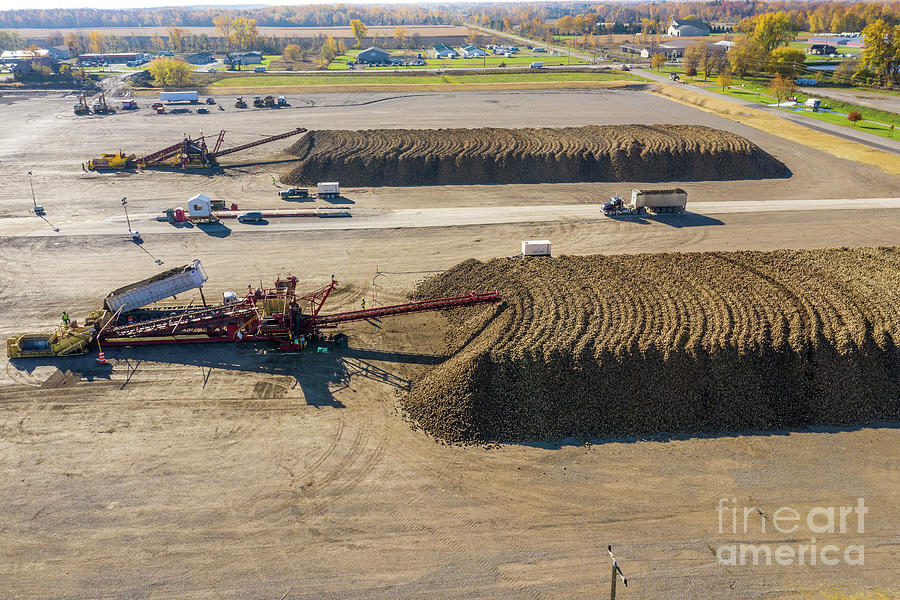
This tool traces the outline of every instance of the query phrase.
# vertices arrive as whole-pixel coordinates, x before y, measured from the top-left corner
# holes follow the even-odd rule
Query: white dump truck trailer
[[[687,199],[687,194],[683,189],[675,188],[676,189],[654,190],[644,190],[632,189],[631,203],[630,208],[637,213],[646,210],[658,213],[673,213],[682,212],[685,210]]]
[[[338,198],[340,195],[340,191],[339,182],[319,182],[317,185],[317,196],[320,198]]]
[[[199,96],[197,91],[180,91],[178,92],[160,92],[159,98],[160,102],[198,102]]]
[[[110,293],[104,300],[104,305],[107,310],[113,313],[120,311],[124,313],[202,286],[207,281],[207,277],[200,261],[196,260],[190,264],[168,270],[152,277],[122,287]]]

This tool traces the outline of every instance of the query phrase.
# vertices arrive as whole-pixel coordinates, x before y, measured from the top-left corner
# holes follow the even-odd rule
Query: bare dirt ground
[[[567,598],[605,595],[610,575],[606,544],[612,544],[630,581],[621,598],[758,598],[830,590],[898,589],[899,445],[896,423],[862,428],[657,440],[594,440],[489,448],[444,446],[409,426],[396,411],[396,394],[442,356],[441,316],[422,315],[348,327],[350,348],[323,354],[280,355],[248,345],[107,350],[110,366],[98,366],[93,355],[68,360],[8,362],[0,374],[0,587],[9,598],[282,598]],[[208,115],[122,114],[78,119],[71,114],[72,99],[49,95],[1,104],[0,161],[0,337],[52,328],[63,309],[79,319],[115,287],[199,257],[210,275],[207,297],[293,272],[304,290],[322,286],[333,273],[343,285],[326,310],[357,307],[378,265],[381,302],[401,300],[417,279],[466,259],[514,255],[522,239],[552,239],[556,254],[894,244],[900,239],[900,209],[865,207],[753,212],[752,201],[900,198],[900,179],[647,94],[622,91],[516,93],[324,95],[292,98],[292,110],[238,112],[222,97],[226,111]],[[315,128],[560,126],[636,122],[701,124],[746,136],[789,166],[790,180],[678,183],[703,210],[683,221],[656,219],[636,221],[537,214],[532,222],[458,221],[322,230],[229,224],[227,230],[174,229],[147,219],[199,192],[240,204],[242,209],[284,207],[270,178],[281,170],[278,144],[235,156],[240,165],[215,178],[178,173],[85,174],[79,164],[102,151],[147,151],[174,143],[186,132],[227,130],[226,146],[300,126]],[[344,191],[356,223],[414,209],[588,206],[632,187],[631,183],[354,189]],[[851,516],[847,533],[814,533],[804,524],[792,535],[761,533],[758,521],[732,534],[729,511],[720,533],[720,497],[771,516],[784,505],[804,514],[813,507],[854,506],[862,496],[869,510],[861,533]],[[733,542],[806,545],[813,536],[819,545],[865,545],[865,565],[791,564],[719,566],[715,549]],[[149,232],[142,247],[125,242],[110,227],[126,230],[119,200],[126,195],[138,228]],[[30,217],[29,169],[48,221]],[[731,201],[738,210],[703,214],[712,204]]]

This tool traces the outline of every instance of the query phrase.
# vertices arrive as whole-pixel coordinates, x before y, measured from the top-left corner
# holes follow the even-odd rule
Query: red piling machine
[[[321,310],[337,283],[333,278],[329,284],[310,294],[302,296],[296,294],[297,277],[278,278],[273,288],[250,289],[246,297],[227,300],[219,305],[168,311],[163,317],[123,324],[124,315],[108,315],[95,321],[98,341],[102,346],[132,346],[153,344],[270,341],[277,343],[281,351],[292,352],[301,350],[309,339],[319,337],[323,329],[333,328],[342,323],[421,312],[445,310],[501,302],[499,292],[472,292],[463,296],[449,297],[322,315]]]

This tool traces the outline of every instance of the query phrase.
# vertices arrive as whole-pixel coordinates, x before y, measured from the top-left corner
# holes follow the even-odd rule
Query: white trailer
[[[677,213],[684,212],[687,200],[687,194],[683,189],[677,188],[676,189],[654,190],[644,190],[632,189],[632,193],[631,202],[629,207],[633,212],[638,213],[644,212],[648,210],[657,213]]]
[[[159,98],[161,102],[198,102],[199,96],[197,91],[182,91],[180,92],[160,92]]]
[[[317,196],[320,198],[336,198],[340,196],[339,182],[319,182],[317,185]]]
[[[106,297],[104,304],[107,310],[113,313],[120,311],[124,313],[202,286],[207,281],[207,277],[200,261],[196,260],[190,264],[166,271],[155,276],[136,282],[113,291]]]
[[[531,240],[529,241],[522,241],[522,256],[551,256],[551,240]]]

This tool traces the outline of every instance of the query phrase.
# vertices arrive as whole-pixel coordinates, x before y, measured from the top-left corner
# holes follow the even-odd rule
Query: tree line
[[[168,26],[193,27],[212,27],[214,18],[223,13],[223,9],[199,9],[180,7],[164,8],[118,9],[107,10],[85,8],[75,9],[21,9],[0,11],[0,28],[76,28],[80,29],[105,27],[163,27]],[[317,5],[313,6],[283,6],[228,10],[224,11],[233,19],[241,18],[252,19],[261,27],[324,27],[345,25],[352,19],[358,19],[370,25],[436,25],[449,24],[459,17],[458,13],[438,8],[425,8],[412,5],[386,6]]]

